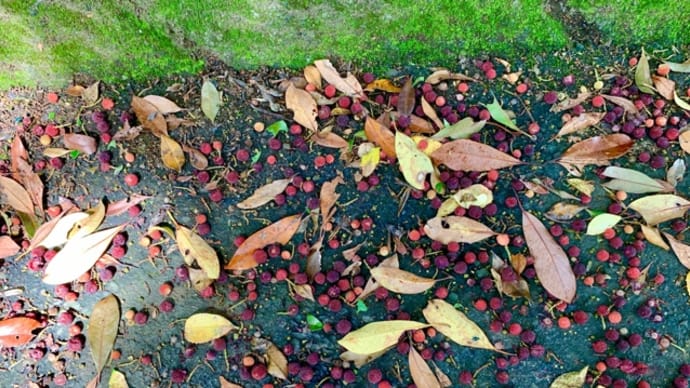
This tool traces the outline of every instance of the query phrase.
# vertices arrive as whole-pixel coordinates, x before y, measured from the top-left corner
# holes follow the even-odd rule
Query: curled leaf
[[[95,304],[89,319],[86,335],[88,344],[91,350],[92,357],[96,366],[96,373],[98,376],[109,359],[118,331],[119,322],[121,313],[118,299],[112,294],[103,298]]]
[[[513,130],[519,131],[519,129],[513,120],[509,116],[507,112],[502,108],[498,100],[494,96],[493,102],[485,106],[491,115],[492,119],[501,124]]]
[[[462,346],[491,350],[497,350],[480,327],[463,313],[454,308],[452,305],[440,299],[432,299],[423,310],[423,314],[428,323],[437,330],[454,342]]]
[[[673,100],[675,92],[675,82],[668,78],[655,75],[652,75],[652,79],[654,84],[654,87],[661,96],[668,100]]]
[[[666,180],[669,184],[675,188],[682,180],[686,171],[686,166],[684,160],[679,158],[675,160],[673,164],[667,172],[666,176]]]
[[[297,88],[293,85],[290,85],[286,91],[285,98],[287,108],[293,111],[293,119],[306,128],[313,131],[318,131],[318,126],[316,119],[318,110],[316,102],[312,96],[307,92]]]
[[[629,206],[629,208],[638,212],[650,226],[656,225],[663,222],[673,219],[683,217],[690,206],[690,201],[676,195],[670,194],[656,194],[640,198],[632,202]]]
[[[381,147],[388,157],[394,158],[396,157],[395,144],[395,136],[389,129],[370,117],[367,117],[365,123],[365,133],[368,140]]]
[[[472,81],[478,81],[473,78],[460,73],[453,73],[446,69],[439,69],[431,74],[426,78],[425,82],[433,85],[445,80],[449,80]]]
[[[671,248],[675,254],[679,261],[685,268],[690,269],[690,246],[681,242],[668,233],[664,232],[664,236],[665,236],[669,243]]]
[[[271,201],[279,194],[283,192],[290,183],[292,179],[279,179],[258,188],[252,195],[236,205],[239,208],[244,210],[257,208]]]
[[[366,85],[365,91],[370,91],[379,90],[391,93],[400,93],[401,88],[395,85],[391,80],[387,79],[377,79]]]
[[[303,70],[304,76],[307,82],[313,85],[320,90],[322,86],[322,82],[321,75],[319,71],[315,66],[311,65],[307,65]]]
[[[182,145],[183,151],[188,153],[190,161],[190,163],[195,169],[200,170],[205,170],[208,166],[208,160],[206,156],[202,152],[195,148],[186,145]]]
[[[268,361],[268,373],[278,378],[285,380],[288,378],[288,361],[286,357],[278,347],[270,342],[266,351],[266,357]]]
[[[591,94],[590,92],[581,92],[574,98],[570,98],[566,99],[559,103],[551,107],[550,112],[558,113],[572,108],[579,105],[585,101],[590,98]]]
[[[78,212],[67,214],[66,216],[64,212],[58,216],[40,226],[37,230],[27,251],[29,251],[38,246],[43,246],[49,249],[56,247],[63,244],[67,241],[69,232],[73,227],[75,223],[89,216],[84,212]]]
[[[589,235],[598,235],[603,233],[607,229],[614,227],[622,218],[621,216],[608,213],[603,213],[594,217],[589,223],[587,227],[586,234]]]
[[[34,206],[31,200],[31,196],[27,191],[27,190],[14,180],[4,176],[0,176],[0,203],[4,203],[15,209],[16,211],[27,214],[32,215],[34,214]]]
[[[180,172],[185,162],[185,158],[183,150],[179,143],[170,137],[166,135],[161,135],[160,140],[161,158],[165,166],[175,171]]]
[[[205,80],[202,86],[201,91],[201,108],[205,116],[214,122],[217,115],[220,109],[221,103],[221,95],[218,91],[213,83],[209,80]]]
[[[588,196],[591,196],[594,190],[594,185],[592,181],[588,181],[578,178],[568,178],[567,183],[578,191]]]
[[[487,145],[466,139],[460,139],[445,144],[431,155],[432,158],[435,162],[444,164],[451,169],[457,171],[486,171],[504,168],[522,164],[521,161],[507,154]]]
[[[274,243],[286,244],[297,231],[301,222],[301,214],[296,214],[284,218],[256,232],[250,236],[238,247],[230,261],[225,267],[225,269],[234,270],[242,270],[255,268],[258,264],[254,258],[254,251]]]
[[[184,329],[184,336],[186,341],[197,344],[209,342],[217,338],[224,336],[231,331],[238,328],[230,321],[226,318],[220,315],[208,313],[197,313],[186,319]]]
[[[481,241],[496,234],[490,228],[479,222],[467,217],[453,216],[435,217],[429,220],[424,227],[425,234],[430,238],[445,244],[452,242],[471,243]]]
[[[481,208],[485,207],[493,202],[493,192],[485,186],[481,184],[475,184],[460,190],[451,196],[457,202],[459,206],[468,209],[472,206],[476,206]]]
[[[338,344],[350,351],[362,355],[370,355],[386,349],[396,344],[400,336],[406,331],[420,329],[429,326],[428,324],[407,320],[389,320],[370,323],[356,330],[349,333],[344,337],[338,341]]]
[[[415,106],[415,90],[412,84],[412,78],[408,77],[406,81],[400,91],[399,96],[398,94],[397,109],[399,114],[407,116],[412,114]]]
[[[641,225],[641,230],[645,238],[648,242],[661,248],[665,250],[671,249],[668,244],[664,241],[658,228],[652,227],[642,224]]]
[[[443,122],[441,121],[436,113],[435,109],[426,101],[427,100],[423,98],[422,97],[421,102],[422,109],[425,115],[435,124],[437,128],[443,128],[444,126]]]
[[[155,106],[145,99],[133,95],[132,99],[131,106],[138,120],[143,128],[151,130],[154,135],[158,136],[167,135],[167,124],[163,115],[159,112]]]
[[[544,214],[546,218],[556,222],[568,222],[574,219],[582,210],[583,210],[587,207],[572,203],[558,202],[551,207],[551,209]]]
[[[436,280],[420,277],[410,272],[395,268],[379,266],[371,269],[370,272],[372,277],[377,281],[379,285],[390,291],[403,294],[416,294],[421,293],[429,289],[435,284]]]

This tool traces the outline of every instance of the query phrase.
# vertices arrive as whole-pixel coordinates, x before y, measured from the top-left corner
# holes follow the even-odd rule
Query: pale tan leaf
[[[641,230],[645,238],[648,242],[661,248],[665,250],[670,250],[669,245],[664,241],[658,228],[654,227],[646,226],[648,225],[641,224]]]
[[[426,78],[425,82],[433,85],[445,80],[449,80],[471,81],[476,82],[477,80],[473,78],[460,73],[453,73],[446,69],[439,69],[431,74]]]
[[[186,341],[197,344],[209,342],[224,336],[231,331],[239,328],[230,321],[221,315],[208,313],[197,313],[187,318],[185,322],[184,331],[184,336]]]
[[[23,213],[30,215],[33,215],[35,210],[31,200],[31,196],[24,187],[22,187],[19,183],[12,179],[4,176],[0,176],[0,203],[5,203],[17,211]]]
[[[587,207],[572,203],[558,202],[551,207],[551,209],[544,214],[546,218],[556,222],[568,222],[574,219],[582,210],[583,210]]]
[[[508,82],[513,85],[518,81],[520,76],[522,75],[522,71],[518,71],[516,72],[515,72],[503,74],[502,78],[506,80]]]
[[[422,98],[421,101],[421,105],[424,113],[436,126],[436,127],[440,129],[445,127],[443,123],[439,118],[435,110],[426,100],[427,99]]]
[[[108,383],[108,388],[128,388],[129,386],[126,380],[126,376],[121,372],[117,370],[113,369]]]
[[[371,355],[386,349],[396,344],[400,336],[406,331],[420,329],[430,326],[424,323],[407,320],[390,320],[369,323],[362,327],[349,333],[344,337],[338,341],[338,344],[350,351],[362,355]]]
[[[679,97],[679,95],[674,91],[673,97],[674,101],[676,104],[677,105],[684,110],[689,111],[690,111],[690,104],[686,102],[686,101]]]
[[[87,217],[84,218],[77,221],[67,235],[68,239],[79,238],[86,236],[97,230],[102,223],[105,217],[105,212],[106,210],[103,201],[99,201],[98,205],[86,211]]]
[[[132,127],[130,126],[129,121],[125,121],[122,127],[117,130],[112,139],[116,141],[130,141],[138,137],[143,129],[143,126],[140,125]]]
[[[349,73],[343,79],[329,60],[318,60],[313,62],[321,74],[322,78],[334,86],[340,91],[347,95],[360,98],[365,97],[361,86],[358,80],[353,75]]]
[[[4,235],[0,237],[0,259],[5,259],[9,257],[14,255],[20,251],[21,248],[10,236]]]
[[[432,299],[423,310],[423,314],[428,323],[451,340],[456,343],[462,346],[492,350],[497,350],[480,327],[463,313],[454,308],[452,305],[440,299]]]
[[[578,178],[568,178],[567,183],[578,191],[588,196],[591,196],[593,192],[595,187],[593,181],[588,181]]]
[[[690,206],[690,201],[676,195],[670,194],[656,194],[640,198],[632,202],[629,206],[629,208],[638,212],[650,226],[653,226],[672,219],[683,217]]]
[[[313,85],[320,90],[322,87],[322,82],[321,75],[319,71],[315,66],[311,65],[307,65],[303,70],[304,76],[307,82]]]
[[[44,185],[39,175],[34,172],[33,167],[27,160],[22,159],[18,159],[16,163],[16,167],[21,177],[20,183],[23,185],[30,196],[31,200],[40,213],[43,213]]]
[[[43,150],[43,155],[50,158],[59,158],[64,156],[70,153],[72,151],[68,150],[70,149],[49,147]]]
[[[308,284],[297,284],[293,286],[292,286],[295,293],[296,294],[305,299],[310,301],[315,302],[315,299],[313,293],[312,286]]]
[[[412,84],[412,77],[407,77],[406,81],[400,91],[398,97],[397,105],[397,109],[398,113],[402,115],[407,116],[411,115],[415,107],[415,90]]]
[[[55,285],[68,283],[76,279],[91,268],[106,250],[117,233],[123,229],[124,225],[119,226],[97,232],[81,238],[68,240],[64,247],[58,252],[45,268],[43,282],[47,284]]]
[[[681,148],[686,153],[690,154],[690,130],[686,130],[682,132],[681,133],[678,140]]]
[[[322,132],[316,134],[310,138],[314,143],[326,147],[339,149],[343,148],[347,148],[350,144],[346,140],[336,133],[330,132]]]
[[[424,278],[407,271],[396,268],[386,267],[379,267],[381,266],[370,269],[371,275],[381,287],[383,287],[390,291],[403,294],[416,294],[421,293],[429,289],[436,283],[435,279]]]
[[[119,302],[116,296],[111,294],[101,299],[95,304],[90,316],[86,333],[86,337],[96,369],[98,376],[110,358],[110,354],[117,336],[121,312]]]
[[[180,252],[183,256],[186,264],[190,265],[195,261],[206,274],[209,279],[217,279],[220,274],[220,265],[218,256],[214,249],[202,238],[192,230],[181,225],[177,225],[176,229],[175,238]]]
[[[318,131],[318,125],[316,121],[318,110],[316,102],[312,96],[307,92],[297,88],[292,84],[286,91],[285,96],[286,107],[294,112],[293,119],[300,124],[309,130],[314,131]]]
[[[525,240],[530,251],[534,259],[534,265],[537,277],[544,288],[551,294],[557,298],[570,304],[576,295],[576,279],[567,256],[563,249],[553,238],[545,226],[533,215],[523,210],[522,215],[522,224]]]
[[[587,235],[598,235],[604,233],[604,231],[615,226],[622,218],[621,216],[613,214],[607,213],[601,213],[594,217],[588,224],[586,232]]]
[[[399,160],[399,168],[408,183],[413,187],[417,189],[422,190],[428,174],[433,173],[434,168],[430,159],[424,152],[420,151],[416,144],[412,139],[401,132],[396,132],[395,139],[395,146],[396,154]]]
[[[84,212],[79,212],[68,214],[64,211],[62,213],[48,222],[43,224],[37,229],[29,247],[27,250],[30,251],[39,246],[43,246],[49,249],[59,246],[65,243],[68,239],[67,235],[75,223],[84,218],[88,217],[88,214]]]
[[[100,81],[96,81],[96,82],[87,87],[82,93],[81,97],[86,103],[90,105],[95,104],[98,100],[100,95],[99,92]]]
[[[590,98],[591,94],[590,92],[581,92],[574,98],[569,98],[557,104],[552,106],[550,110],[551,112],[558,113],[572,108],[583,103],[585,101]]]
[[[587,112],[574,117],[562,126],[556,136],[558,137],[580,131],[594,125],[598,124],[603,118],[605,114],[604,112]]]
[[[10,147],[10,155],[11,177],[18,182],[22,183],[22,174],[19,170],[18,164],[22,161],[26,162],[29,158],[29,155],[25,147],[19,134],[15,134],[12,143]]]
[[[602,185],[613,190],[621,190],[630,193],[643,193],[668,191],[665,186],[658,181],[653,179],[641,172],[635,170],[613,166],[609,166],[603,171],[602,175],[614,179]]]
[[[132,99],[131,106],[138,120],[143,128],[151,130],[154,135],[159,136],[168,135],[167,128],[167,124],[162,114],[157,110],[155,106],[146,100],[137,96],[133,96]]]
[[[665,236],[669,243],[671,248],[675,254],[679,261],[685,268],[690,269],[690,246],[674,238],[671,234],[664,232],[664,236]]]
[[[363,290],[356,300],[362,300],[376,291],[379,287],[379,285],[373,277],[370,277],[367,281],[365,285]],[[394,255],[387,258],[380,262],[379,267],[399,268],[399,260],[397,255]]]
[[[65,93],[73,97],[81,97],[85,90],[84,86],[78,85],[70,85],[65,89]]]
[[[184,110],[172,101],[164,97],[156,95],[148,95],[143,98],[154,106],[160,113],[164,115],[172,113],[176,113]]]
[[[328,222],[329,222],[332,216],[332,210],[341,195],[336,192],[337,185],[344,183],[343,179],[340,175],[329,181],[324,183],[321,188],[319,197],[320,203],[320,212],[322,220],[322,226]]]
[[[240,245],[229,262],[224,269],[235,270],[242,270],[255,268],[258,264],[254,258],[254,251],[274,243],[286,244],[297,231],[301,222],[301,214],[297,214],[285,217],[268,226],[261,229],[250,236]]]
[[[290,183],[292,179],[279,179],[258,188],[252,195],[236,205],[239,208],[244,210],[257,208],[271,201],[279,194],[283,192]]]
[[[435,217],[427,221],[424,227],[425,234],[430,238],[445,244],[452,242],[469,243],[478,242],[497,234],[485,225],[468,217],[454,216],[447,216],[445,217]]]
[[[442,388],[446,388],[454,386],[450,378],[439,368],[434,363],[434,373],[440,384]]]
[[[395,135],[389,129],[370,117],[367,117],[365,123],[365,132],[367,139],[380,147],[389,158],[396,158],[395,143]]]
[[[201,91],[201,107],[203,114],[213,122],[215,122],[215,119],[220,109],[222,101],[222,94],[218,91],[213,83],[209,80],[205,80],[202,86]]]
[[[565,373],[559,376],[551,383],[550,388],[582,388],[586,382],[586,378],[588,370],[588,366],[585,366],[582,370]]]
[[[567,149],[561,157],[559,163],[566,165],[572,165],[580,168],[586,165],[608,165],[609,160],[617,158],[625,154],[632,148],[633,142],[631,138],[624,134],[610,134],[612,135],[595,136],[579,142]]]
[[[485,186],[481,184],[474,184],[453,194],[452,197],[458,204],[461,207],[468,209],[472,206],[477,206],[481,208],[485,207],[493,202],[493,192]]]
[[[161,158],[165,166],[175,171],[180,172],[185,162],[185,158],[184,153],[180,144],[170,137],[165,135],[161,135],[160,140]]]
[[[431,157],[435,162],[444,164],[451,169],[457,171],[488,171],[494,169],[499,169],[518,165],[524,163],[519,160],[490,146],[467,139],[458,139],[447,143],[433,153]]]
[[[189,156],[190,163],[195,169],[200,170],[205,170],[208,166],[208,160],[206,156],[202,152],[195,148],[186,145],[182,145],[183,151],[187,153]]]
[[[220,388],[243,388],[242,386],[234,383],[232,383],[227,380],[222,376],[219,376],[219,378]]]
[[[683,180],[686,170],[685,160],[679,158],[675,160],[673,164],[667,172],[666,177],[666,182],[670,184],[674,188]]]
[[[633,102],[629,99],[624,97],[601,94],[603,98],[623,108],[625,112],[632,114],[637,114],[638,110]]]
[[[71,133],[68,133],[63,136],[63,143],[68,149],[73,150],[77,150],[85,154],[90,155],[95,153],[97,148],[96,140],[92,137],[87,135]]]
[[[408,362],[411,376],[414,383],[417,387],[434,388],[442,388],[434,373],[426,362],[414,347],[410,347],[408,354]]]
[[[109,216],[114,216],[122,214],[128,211],[132,207],[148,199],[153,198],[152,196],[147,196],[139,194],[133,194],[132,196],[107,204],[106,215]]]
[[[668,100],[673,100],[675,91],[675,82],[669,78],[663,77],[656,75],[652,75],[652,79],[654,87],[659,94],[664,98]]]
[[[285,380],[288,378],[288,361],[286,357],[277,346],[270,342],[266,351],[266,356],[268,360],[268,373],[275,377]]]

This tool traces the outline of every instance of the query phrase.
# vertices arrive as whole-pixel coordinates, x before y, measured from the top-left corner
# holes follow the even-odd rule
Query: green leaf
[[[495,96],[491,104],[486,105],[486,107],[490,113],[491,117],[497,122],[509,128],[514,130],[519,131],[519,129],[516,125],[510,118],[505,110],[504,111]]]
[[[622,218],[621,216],[608,213],[602,213],[593,218],[588,225],[586,233],[588,235],[597,235],[603,233],[606,229],[614,227]]]
[[[211,81],[206,80],[203,85],[201,91],[201,108],[204,113],[213,123],[221,105],[221,95]]]
[[[323,323],[315,316],[311,314],[307,314],[306,318],[308,327],[311,331],[318,331],[322,329],[323,327]]]
[[[266,128],[266,130],[272,134],[275,138],[280,132],[287,132],[288,128],[287,124],[284,120],[280,120],[273,123]]]
[[[55,120],[56,114],[54,111],[52,111],[48,113],[48,120],[53,121]]]
[[[653,86],[653,82],[651,76],[650,69],[647,57],[643,47],[642,52],[639,60],[637,66],[635,74],[635,82],[639,90],[644,93],[651,94],[655,93]]]
[[[74,160],[75,159],[79,156],[80,152],[77,150],[73,150],[69,152],[69,157]]]
[[[256,163],[258,162],[260,158],[262,153],[261,150],[257,149],[256,148],[253,152],[251,160],[252,164]]]
[[[485,125],[486,121],[484,120],[476,122],[470,117],[466,117],[452,125],[445,127],[431,137],[433,139],[442,139],[447,137],[453,139],[467,139],[473,134],[479,132]]]
[[[413,187],[417,189],[422,190],[428,174],[433,173],[434,169],[433,165],[428,155],[419,150],[415,141],[401,132],[396,132],[395,139],[395,148],[399,161],[399,167],[404,176],[406,181]]]
[[[356,304],[356,311],[359,313],[368,311],[368,308],[363,300],[358,300]]]

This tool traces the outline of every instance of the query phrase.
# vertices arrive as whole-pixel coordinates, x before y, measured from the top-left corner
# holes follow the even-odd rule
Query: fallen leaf
[[[664,61],[664,64],[668,65],[670,70],[674,72],[689,73],[690,73],[690,61],[686,60],[685,62],[681,63],[677,63]]]
[[[567,256],[563,249],[553,238],[545,226],[533,215],[523,210],[522,215],[522,224],[524,236],[529,250],[534,258],[534,267],[538,278],[544,288],[555,297],[568,303],[571,303],[575,296],[576,290],[576,279]]]
[[[679,158],[675,160],[673,164],[667,172],[666,176],[666,180],[669,184],[675,188],[683,179],[686,169],[685,161]]]
[[[673,100],[675,92],[675,82],[670,79],[656,75],[652,75],[652,79],[653,81],[654,87],[659,94],[663,97],[668,100]]]
[[[170,137],[165,135],[161,135],[160,140],[161,158],[165,166],[175,171],[180,172],[185,162],[185,158],[184,153],[180,144]]]
[[[648,60],[645,52],[643,48],[639,59],[637,65],[635,75],[635,83],[639,90],[644,93],[650,94],[654,94],[653,82],[652,82]]]
[[[415,90],[412,84],[412,78],[408,77],[402,87],[399,93],[397,103],[397,109],[398,113],[402,115],[407,116],[411,115],[415,107]]]
[[[38,246],[43,246],[50,249],[63,244],[67,241],[67,235],[75,223],[81,219],[88,217],[88,214],[84,212],[78,212],[69,214],[65,216],[66,212],[64,211],[48,222],[41,225],[36,231],[27,251],[31,251]],[[75,216],[71,215],[73,214],[78,214]]]
[[[349,96],[354,97],[361,98],[365,97],[361,86],[356,77],[349,73],[348,72],[345,78],[341,77],[340,75],[329,60],[318,60],[313,62],[321,74],[322,78],[326,80],[329,83],[336,87],[336,89],[344,93]]]
[[[312,96],[307,92],[297,88],[292,84],[286,91],[285,96],[286,107],[294,112],[293,119],[306,128],[315,132],[318,130],[318,125],[316,121],[318,110],[316,102]]]
[[[390,93],[400,93],[401,88],[394,84],[391,80],[387,79],[377,79],[366,85],[364,91],[372,91],[379,90],[384,91]]]
[[[481,208],[485,207],[493,202],[493,192],[482,184],[474,184],[461,190],[460,190],[451,196],[457,202],[459,206],[468,209],[472,206],[476,206]]]
[[[87,135],[71,133],[68,133],[63,136],[63,143],[68,149],[73,150],[78,150],[78,151],[88,155],[94,154],[96,152],[97,146],[96,140],[92,137]]]
[[[426,180],[426,176],[434,171],[432,163],[428,156],[417,147],[416,143],[412,139],[401,132],[396,132],[395,139],[395,148],[400,170],[408,183],[413,187],[419,190],[424,189],[424,184]]]
[[[63,148],[58,148],[50,147],[43,150],[43,155],[50,158],[58,158],[63,157],[71,152],[70,150]]]
[[[604,112],[589,112],[587,113],[583,113],[579,115],[574,117],[562,126],[556,136],[558,137],[580,131],[594,125],[598,124],[603,118],[605,114]]]
[[[685,268],[690,269],[690,246],[687,245],[674,238],[671,234],[664,232],[664,235],[668,241],[672,250],[680,262]]]
[[[396,158],[395,145],[395,135],[389,129],[370,117],[367,117],[365,123],[365,133],[368,140],[381,147],[384,152],[389,158]]]
[[[321,74],[317,68],[313,65],[308,65],[303,69],[304,77],[307,82],[313,85],[320,90],[322,87],[322,83]]]
[[[286,244],[297,231],[301,222],[301,214],[297,214],[285,217],[268,226],[261,229],[250,236],[238,247],[233,256],[225,267],[225,269],[232,270],[244,270],[253,268],[258,265],[253,255],[255,250],[263,248],[267,245],[275,243]]]
[[[641,224],[641,230],[645,238],[648,242],[661,248],[665,250],[670,250],[669,245],[664,241],[658,228],[654,227],[646,226],[648,225]]]
[[[68,240],[64,246],[45,267],[43,282],[47,284],[55,285],[68,283],[76,279],[91,268],[106,250],[117,233],[123,229],[124,225],[106,229],[81,238]]]
[[[132,99],[131,106],[138,120],[143,128],[151,130],[154,135],[159,136],[168,136],[167,128],[167,124],[162,114],[157,110],[155,106],[146,100],[137,96],[133,96]]]
[[[117,297],[111,294],[98,301],[94,306],[89,319],[86,333],[86,337],[96,369],[96,375],[98,376],[110,358],[110,354],[113,348],[115,340],[117,336],[120,317],[121,316],[120,305]]]
[[[279,179],[258,188],[251,196],[240,202],[236,206],[239,208],[244,210],[257,208],[273,200],[277,195],[282,193],[290,183],[292,179]]]
[[[315,298],[314,298],[312,286],[308,284],[297,284],[289,286],[293,289],[294,293],[305,299],[310,301],[315,302]]]
[[[310,138],[314,143],[326,147],[340,149],[349,147],[349,142],[337,134],[329,131],[330,132],[321,132],[316,134]]]
[[[424,227],[425,234],[430,238],[445,244],[452,242],[467,243],[472,243],[481,241],[497,234],[483,224],[468,217],[454,216],[448,216],[446,217],[435,217],[427,221]]]
[[[105,206],[103,201],[99,201],[98,205],[86,211],[87,217],[81,218],[76,222],[68,233],[67,238],[72,239],[80,238],[88,235],[97,230],[102,223],[105,217]]]
[[[550,109],[551,112],[558,113],[572,108],[583,103],[585,101],[590,98],[591,94],[590,92],[581,92],[574,98],[569,98],[564,100],[557,104],[552,106]]]
[[[121,372],[117,370],[113,369],[110,376],[108,384],[108,388],[128,388],[129,386],[126,380],[126,376]]]
[[[371,355],[397,344],[399,337],[406,331],[420,329],[430,326],[428,324],[407,320],[389,320],[369,323],[362,327],[349,333],[344,337],[337,341],[339,345],[352,352],[362,355]]]
[[[266,351],[266,355],[268,362],[267,370],[269,374],[280,379],[284,380],[288,379],[288,361],[286,357],[278,347],[270,342]]]
[[[622,218],[621,216],[608,213],[603,213],[594,217],[589,223],[587,227],[586,234],[589,235],[598,235],[604,233],[605,229],[613,228]]]
[[[0,321],[0,346],[5,347],[14,347],[23,345],[31,341],[34,337],[33,331],[41,327],[41,323],[33,318],[21,317],[14,317]]]
[[[4,235],[0,237],[0,259],[5,259],[9,257],[14,255],[20,251],[21,248],[10,236]]]
[[[623,108],[625,112],[632,114],[637,114],[638,110],[634,103],[630,99],[623,97],[601,94],[602,97],[610,102]]]
[[[506,80],[508,82],[513,85],[518,81],[520,76],[522,75],[522,71],[516,71],[518,72],[506,73],[508,74],[503,74],[502,78]]]
[[[221,315],[207,313],[197,313],[186,319],[184,329],[184,337],[186,341],[197,344],[209,342],[224,336],[231,331],[239,328],[230,321]]]
[[[34,172],[33,167],[29,162],[23,159],[18,159],[16,165],[17,170],[21,176],[21,180],[19,181],[24,187],[29,194],[32,201],[36,208],[38,208],[39,214],[43,214],[44,185],[39,175]]]
[[[565,373],[559,376],[551,383],[550,388],[582,388],[585,384],[588,370],[588,366],[585,366],[582,370]]]
[[[568,222],[574,219],[582,210],[586,209],[587,207],[572,203],[558,202],[551,207],[549,211],[544,214],[546,218],[556,222]]]
[[[524,163],[507,154],[487,145],[467,139],[460,139],[445,144],[431,155],[432,159],[437,163],[441,163],[445,165],[449,168],[456,171],[487,171],[515,166]]]
[[[172,101],[164,97],[156,95],[148,95],[142,98],[150,103],[163,115],[179,112],[183,110],[176,104]]]
[[[213,122],[215,122],[215,119],[220,109],[222,100],[222,95],[218,91],[213,83],[209,80],[205,80],[202,86],[201,91],[201,107],[203,114]]]
[[[375,147],[373,143],[368,142],[361,144],[358,148],[358,155],[360,158],[360,166],[362,173],[362,177],[368,177],[374,172],[380,161],[381,147]]]
[[[344,361],[347,361],[355,365],[355,367],[359,368],[378,358],[387,352],[391,348],[396,345],[392,345],[380,351],[370,354],[360,354],[349,351],[346,351],[340,354],[340,358]]]
[[[336,191],[337,186],[344,183],[342,176],[338,176],[333,179],[324,183],[321,188],[319,197],[320,203],[320,212],[322,220],[322,226],[329,222],[333,215],[332,209],[338,200],[340,196]]]
[[[674,91],[673,98],[675,103],[681,108],[687,111],[690,111],[690,104],[689,104],[678,96],[677,92]]]
[[[578,178],[568,178],[567,183],[578,191],[588,196],[591,196],[594,190],[594,184],[592,181],[588,181]]]
[[[189,274],[189,278],[191,282],[193,287],[196,291],[201,292],[213,283],[214,279],[210,279],[207,274],[204,270],[191,267],[187,267]]]
[[[644,193],[668,191],[668,188],[660,182],[638,171],[630,169],[613,166],[608,166],[602,173],[602,175],[614,179],[603,184],[603,186],[607,187],[613,190],[620,190],[629,193]]]
[[[567,168],[569,164],[580,169],[586,165],[609,165],[609,160],[617,158],[625,154],[632,148],[633,142],[631,138],[624,134],[610,134],[612,135],[596,136],[579,142],[568,148],[560,158],[559,163],[564,165]]]
[[[690,201],[678,196],[671,194],[656,194],[640,198],[632,202],[629,206],[629,208],[638,212],[644,218],[648,225],[653,226],[672,219],[683,217],[690,206]]]
[[[432,134],[436,132],[432,124],[426,120],[418,116],[412,114],[409,115],[410,123],[407,128],[413,133]],[[399,117],[399,112],[392,112],[392,114],[395,118]]]
[[[84,92],[85,88],[83,86],[79,85],[69,85],[65,90],[66,94],[67,94],[73,97],[81,97]]]
[[[141,125],[132,127],[130,126],[129,121],[125,121],[122,127],[118,129],[114,135],[113,135],[112,139],[116,141],[130,141],[134,139],[139,136],[143,128]],[[167,126],[167,120],[166,123]]]
[[[176,225],[176,229],[175,238],[180,252],[183,256],[186,264],[191,265],[195,260],[198,265],[206,274],[209,279],[217,279],[220,274],[220,265],[218,256],[214,249],[201,237],[190,229],[181,225]]]
[[[427,99],[422,98],[421,103],[422,109],[425,115],[435,124],[438,129],[443,128],[444,126],[443,122],[440,120],[435,110],[426,100]]]
[[[96,81],[96,82],[87,87],[82,93],[81,97],[88,105],[92,105],[96,103],[99,98],[99,91],[100,81]]]
[[[446,69],[439,69],[434,72],[428,76],[425,80],[425,82],[433,85],[445,80],[449,80],[471,81],[476,82],[477,80],[473,78],[460,73],[453,73]]]
[[[407,271],[402,270],[398,268],[384,267],[375,267],[370,270],[371,275],[381,287],[383,287],[390,291],[402,294],[416,294],[421,293],[429,289],[436,283],[435,279],[424,278]]]
[[[33,215],[35,211],[34,206],[31,200],[31,196],[24,187],[22,187],[19,183],[12,179],[4,176],[0,176],[0,203],[5,203],[17,211],[23,213],[30,215]]]
[[[190,163],[195,169],[200,170],[205,170],[208,166],[208,161],[207,157],[196,148],[185,145],[182,146],[183,151],[187,153],[189,156]]]
[[[434,364],[434,373],[440,384],[442,388],[446,388],[454,386],[451,380],[439,367]]]
[[[424,359],[414,347],[410,347],[408,354],[408,362],[411,376],[414,383],[417,387],[434,388],[442,388],[436,376]]]
[[[507,128],[519,131],[519,129],[513,120],[509,117],[507,112],[502,108],[498,100],[494,96],[493,102],[489,104],[485,105],[491,116],[493,120],[507,127]]]
[[[681,132],[678,140],[681,148],[686,153],[690,153],[690,130],[686,130]]]
[[[19,134],[15,134],[12,143],[10,147],[10,157],[11,177],[16,181],[22,183],[22,174],[19,170],[18,164],[22,161],[26,162],[29,158],[29,155],[25,147]]]
[[[222,376],[219,376],[219,378],[220,388],[244,388],[240,385],[232,383],[227,380]]]
[[[451,340],[456,343],[462,346],[491,350],[497,350],[480,327],[463,313],[454,308],[452,305],[440,299],[432,299],[423,310],[423,314],[428,323]]]
[[[360,301],[364,299],[368,296],[375,292],[379,287],[379,285],[373,277],[370,277],[367,281],[362,292],[358,296],[356,300]],[[397,255],[393,255],[385,259],[379,263],[378,267],[382,267],[399,268],[399,260]]]
[[[467,117],[455,123],[442,129],[431,137],[433,139],[442,139],[447,137],[451,139],[467,139],[473,134],[482,130],[486,123],[486,120],[483,120],[475,122],[471,117]]]
[[[106,216],[114,216],[122,214],[128,211],[131,207],[135,206],[144,201],[154,197],[138,194],[134,194],[131,196],[108,204],[106,210]]]

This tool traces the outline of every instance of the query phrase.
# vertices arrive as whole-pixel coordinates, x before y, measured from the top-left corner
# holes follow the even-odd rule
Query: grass
[[[299,68],[315,59],[326,56],[336,57],[362,68],[381,70],[400,65],[414,64],[454,66],[458,57],[488,54],[512,58],[528,58],[567,47],[571,43],[561,22],[547,12],[543,0],[510,1],[506,0],[443,0],[426,2],[378,0],[367,1],[355,0],[312,1],[298,0],[210,0],[202,2],[191,0],[165,1],[161,0],[105,1],[70,0],[58,2],[28,2],[21,0],[0,0],[0,29],[7,31],[0,36],[0,90],[16,85],[64,86],[75,72],[83,72],[106,81],[142,80],[170,73],[199,71],[203,64],[199,59],[208,54],[216,55],[234,67],[253,68],[263,65]],[[690,38],[682,33],[687,22],[680,15],[690,15],[690,5],[665,1],[617,1],[613,2],[576,0],[568,3],[578,9],[616,43],[632,45],[660,42],[663,47],[688,45]]]

